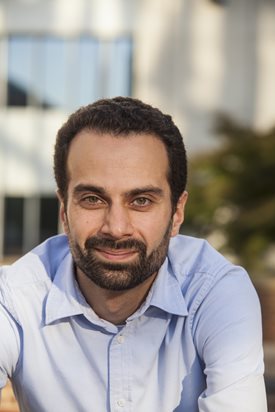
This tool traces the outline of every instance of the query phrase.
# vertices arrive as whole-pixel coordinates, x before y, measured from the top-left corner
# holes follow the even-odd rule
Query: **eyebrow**
[[[80,194],[84,192],[93,192],[97,194],[102,195],[106,194],[106,189],[105,191],[104,187],[94,185],[84,184],[79,184],[74,188],[73,193],[77,195],[78,194]]]
[[[148,194],[153,194],[162,197],[164,196],[164,192],[161,188],[150,185],[142,187],[133,189],[126,192],[125,191],[125,196],[128,197],[132,197],[147,193]],[[79,184],[74,188],[73,193],[76,195],[80,194],[84,192],[92,192],[102,196],[108,196],[108,194],[104,188],[105,187],[95,185],[85,184]]]
[[[140,195],[148,193],[149,194],[154,194],[161,197],[165,194],[161,188],[149,185],[144,187],[133,189],[129,191],[126,192],[126,196],[129,197],[137,196]]]

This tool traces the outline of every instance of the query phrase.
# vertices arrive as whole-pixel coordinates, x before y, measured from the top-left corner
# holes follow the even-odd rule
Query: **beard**
[[[78,243],[68,234],[71,252],[76,266],[92,281],[101,288],[116,291],[121,291],[133,288],[142,283],[158,271],[166,258],[169,244],[172,222],[170,222],[159,245],[148,255],[146,246],[142,241],[135,239],[130,239],[122,241],[115,240],[98,236],[94,236],[87,239],[82,250]],[[133,262],[127,263],[115,263],[102,261],[96,255],[95,248],[103,249],[120,250],[118,249],[131,250],[137,252],[137,257]]]

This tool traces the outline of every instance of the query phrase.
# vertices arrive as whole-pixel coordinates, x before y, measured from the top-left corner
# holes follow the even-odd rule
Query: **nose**
[[[129,212],[123,205],[110,205],[108,209],[106,210],[103,224],[101,228],[101,232],[103,235],[111,237],[115,239],[119,239],[124,237],[128,237],[132,235],[134,230],[130,219]]]

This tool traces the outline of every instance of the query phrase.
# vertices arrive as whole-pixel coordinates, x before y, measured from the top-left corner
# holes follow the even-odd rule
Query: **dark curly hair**
[[[73,138],[83,129],[89,129],[101,133],[109,133],[115,136],[121,135],[126,136],[133,132],[139,134],[150,134],[155,136],[161,140],[165,146],[167,151],[169,163],[169,169],[167,177],[171,192],[171,198],[173,209],[175,209],[178,199],[185,189],[187,177],[187,164],[186,153],[182,137],[179,130],[173,122],[171,116],[163,114],[160,110],[142,102],[139,100],[127,97],[115,97],[117,98],[99,100],[89,105],[80,108],[75,113],[71,114],[66,122],[60,129],[57,134],[54,156],[54,173],[58,189],[63,199],[66,199],[68,182],[66,163],[70,144]]]

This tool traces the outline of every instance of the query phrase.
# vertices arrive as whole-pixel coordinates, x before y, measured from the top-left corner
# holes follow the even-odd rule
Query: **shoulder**
[[[48,239],[9,266],[2,266],[0,269],[0,280],[1,278],[0,287],[4,284],[5,285],[20,286],[35,281],[39,281],[46,276],[52,280],[60,263],[69,252],[67,237],[63,235],[59,235]]]
[[[178,236],[172,240],[169,252],[169,257],[173,272],[177,278],[188,309],[188,319],[196,346],[201,357],[213,364],[219,359],[223,360],[235,355],[247,359],[247,353],[253,353],[252,362],[254,370],[262,371],[261,350],[262,335],[261,330],[261,311],[258,296],[248,274],[242,267],[234,265],[227,260],[204,240],[183,236]]]
[[[211,296],[215,295],[216,303],[212,302],[212,309],[218,304],[217,295],[222,302],[225,296],[234,301],[234,295],[241,290],[248,298],[257,303],[257,297],[253,286],[247,273],[242,267],[234,265],[230,262],[211,246],[206,240],[180,235],[172,239],[169,249],[169,260],[173,271],[179,283],[187,305],[191,319],[205,300],[211,301]]]
[[[231,263],[209,244],[206,240],[188,236],[179,235],[171,239],[169,249],[168,257],[175,274],[180,282],[184,282],[187,277],[191,278],[199,274],[203,278],[215,278],[227,271],[235,266]]]
[[[44,312],[44,305],[56,273],[58,269],[66,257],[70,253],[66,236],[61,235],[49,239],[9,266],[4,266],[0,268],[0,329],[1,333],[0,346],[0,388],[4,386],[8,376],[12,376],[15,372],[18,366],[22,347],[23,336],[26,335],[32,336],[33,330],[41,328],[40,327]]]
[[[1,332],[0,347],[0,389],[5,386],[8,376],[12,376],[16,368],[18,362],[20,350],[20,329],[18,323],[14,321],[12,317],[0,303],[0,328]]]
[[[51,238],[46,241],[19,259],[11,265],[0,267],[0,302],[11,315],[16,319],[18,319],[16,307],[29,299],[34,295],[43,299],[51,284],[57,270],[64,258],[69,252],[67,237],[63,235],[59,235]]]

